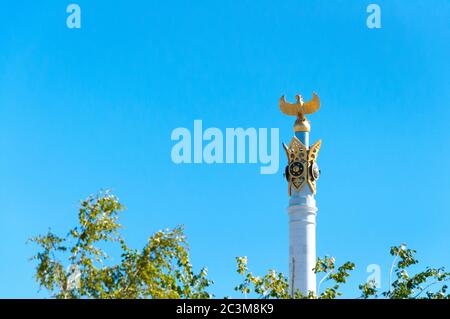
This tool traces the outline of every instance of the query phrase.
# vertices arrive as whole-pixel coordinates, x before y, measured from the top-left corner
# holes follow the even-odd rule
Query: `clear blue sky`
[[[143,247],[148,236],[159,229],[184,224],[189,238],[194,267],[208,266],[210,276],[216,282],[212,291],[218,296],[235,295],[232,288],[240,281],[235,272],[235,256],[247,255],[252,269],[259,274],[271,267],[287,272],[287,187],[281,171],[274,175],[259,175],[259,164],[235,165],[176,165],[170,160],[172,130],[177,127],[192,127],[194,119],[202,119],[204,127],[280,127],[280,140],[289,143],[293,119],[279,113],[277,102],[282,93],[291,99],[299,91],[308,99],[314,89],[321,96],[322,110],[310,117],[312,124],[311,140],[323,139],[319,162],[322,172],[318,187],[317,253],[333,255],[339,263],[352,259],[357,265],[344,295],[354,298],[357,285],[367,278],[366,266],[375,262],[382,267],[382,285],[386,288],[390,263],[389,246],[403,242],[418,250],[422,265],[450,266],[450,144],[449,35],[450,3],[446,0],[422,1],[376,1],[381,7],[382,29],[372,31],[366,27],[368,1],[89,1],[75,1],[82,9],[82,29],[72,30],[66,27],[68,1],[9,1],[2,1],[0,25],[0,297],[46,297],[33,280],[33,264],[27,260],[36,251],[25,243],[28,237],[51,229],[62,234],[76,224],[78,201],[101,189],[111,188],[128,208],[122,219],[127,240],[136,248]]]

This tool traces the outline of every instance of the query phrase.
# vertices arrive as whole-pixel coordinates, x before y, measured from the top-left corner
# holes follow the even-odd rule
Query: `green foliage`
[[[415,257],[416,251],[411,249],[407,249],[403,243],[402,245],[391,247],[390,253],[394,258],[393,266],[397,262],[394,273],[396,278],[391,284],[388,291],[382,292],[381,296],[392,299],[405,299],[418,298],[437,299],[450,298],[450,294],[446,294],[447,288],[446,282],[450,281],[450,273],[445,271],[444,267],[438,268],[432,268],[428,267],[424,270],[412,276],[406,270],[419,262]],[[362,293],[361,298],[378,297],[378,292],[373,283],[367,283],[359,286]],[[432,286],[439,285],[439,290],[433,292],[429,290]]]
[[[244,277],[243,282],[234,289],[246,295],[254,293],[260,298],[299,299],[332,299],[342,294],[338,291],[340,284],[345,283],[350,271],[354,269],[355,265],[349,261],[336,269],[334,258],[325,257],[324,259],[318,258],[315,268],[313,270],[317,273],[326,273],[320,283],[327,281],[332,283],[331,287],[326,288],[325,292],[317,296],[313,292],[309,292],[308,295],[302,295],[297,289],[293,294],[289,292],[289,286],[287,278],[284,275],[273,270],[269,270],[263,277],[255,276],[248,270],[247,263],[247,257],[237,257],[237,272]]]
[[[355,264],[351,262],[347,262],[336,268],[334,258],[325,256],[323,259],[318,258],[314,270],[316,274],[323,274],[322,278],[319,282],[317,289],[318,295],[311,292],[306,296],[297,291],[292,295],[289,291],[288,279],[281,273],[271,270],[263,277],[255,276],[248,270],[246,257],[237,257],[237,272],[244,277],[243,282],[234,289],[246,295],[253,293],[260,298],[279,298],[288,299],[292,298],[325,299],[333,299],[342,295],[339,291],[341,284],[345,284],[350,275],[350,271],[354,270]],[[445,272],[445,268],[432,268],[428,267],[424,270],[412,276],[408,275],[407,268],[418,263],[415,257],[416,250],[406,249],[404,245],[392,247],[390,252],[397,262],[394,274],[396,278],[390,286],[390,290],[384,292],[380,295],[373,280],[367,282],[358,286],[361,291],[361,298],[376,298],[380,297],[394,299],[420,298],[435,299],[450,299],[450,294],[447,293],[448,287],[445,283],[450,281],[450,272]],[[321,294],[321,284],[329,284]],[[436,292],[428,290],[435,285],[439,287]]]
[[[207,278],[207,269],[203,268],[198,274],[194,273],[189,257],[187,241],[182,226],[157,232],[149,238],[146,245],[140,250],[130,249],[119,232],[122,228],[118,221],[124,207],[115,196],[106,192],[91,196],[82,202],[78,213],[79,225],[69,231],[65,237],[60,237],[49,231],[44,235],[35,236],[29,240],[39,247],[38,253],[32,258],[36,263],[36,272],[35,277],[40,287],[46,289],[56,298],[209,298],[213,296],[206,291],[213,282]],[[237,272],[243,277],[243,281],[234,289],[246,296],[251,294],[263,298],[298,299],[302,298],[315,299],[333,299],[342,295],[339,289],[345,282],[356,265],[350,261],[336,268],[334,257],[318,258],[313,271],[322,275],[317,288],[317,296],[313,291],[304,296],[298,291],[290,292],[288,280],[283,273],[270,270],[263,276],[256,276],[248,269],[246,257],[237,257]],[[382,298],[400,299],[413,298],[450,299],[447,283],[450,279],[450,273],[443,268],[428,268],[413,275],[409,275],[410,268],[419,262],[415,258],[415,250],[408,249],[403,245],[391,247],[390,253],[394,258],[390,275],[389,291],[380,293],[373,280],[360,285],[361,298]],[[120,262],[115,264],[102,248],[107,244],[115,244],[120,250]],[[321,293],[321,288],[323,284],[327,287]],[[438,287],[433,292],[430,287]],[[394,281],[390,279],[395,274]]]
[[[361,290],[361,298],[366,299],[377,295],[377,293],[376,282],[373,280],[371,280],[367,282],[359,285],[359,289]]]
[[[335,259],[326,256],[322,259],[318,257],[315,268],[313,269],[316,274],[321,273],[325,274],[323,278],[319,282],[317,291],[320,292],[321,284],[325,282],[330,282],[331,286],[326,288],[324,292],[318,295],[318,299],[333,299],[337,297],[343,295],[338,290],[341,284],[346,283],[347,277],[349,277],[351,271],[355,268],[355,264],[351,262],[347,262],[340,266],[336,270],[335,263]]]
[[[273,270],[269,270],[263,277],[255,276],[250,272],[248,271],[247,262],[247,257],[236,257],[237,265],[237,272],[244,277],[243,282],[234,289],[240,292],[246,296],[254,291],[260,298],[272,298],[285,299],[289,298],[288,286],[288,281],[282,273],[278,273]]]
[[[147,243],[140,251],[129,248],[118,231],[123,227],[118,223],[119,213],[125,209],[117,198],[107,192],[90,197],[82,202],[79,211],[79,225],[69,231],[67,237],[58,237],[50,231],[46,234],[34,237],[31,241],[39,246],[40,250],[33,258],[37,263],[35,277],[41,288],[48,289],[55,298],[208,298],[212,296],[205,290],[213,283],[207,277],[207,272],[206,268],[195,274],[190,263],[186,238],[181,227],[177,227],[171,230],[159,231],[149,238]],[[99,246],[106,243],[117,243],[122,252],[120,263],[113,265],[107,265],[111,260],[106,253]],[[79,276],[74,284],[70,282],[73,276]],[[67,266],[69,270],[65,271]]]

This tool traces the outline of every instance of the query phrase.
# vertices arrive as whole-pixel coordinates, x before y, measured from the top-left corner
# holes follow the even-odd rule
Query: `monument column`
[[[314,196],[316,192],[316,182],[319,177],[319,170],[316,161],[321,144],[320,140],[310,147],[309,142],[310,124],[304,114],[313,114],[320,108],[320,102],[318,97],[315,93],[312,100],[305,103],[300,95],[296,95],[297,103],[289,103],[282,97],[279,103],[281,111],[285,114],[296,116],[294,127],[294,136],[288,146],[283,144],[288,160],[288,164],[285,170],[285,174],[288,184],[289,204],[288,208],[289,228],[289,282],[291,294],[298,291],[304,295],[311,293],[316,294],[316,276],[313,270],[316,262],[316,220],[317,208]]]

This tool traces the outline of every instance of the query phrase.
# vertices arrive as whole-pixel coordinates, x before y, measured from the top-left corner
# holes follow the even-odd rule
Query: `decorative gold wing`
[[[313,97],[310,101],[303,103],[303,114],[311,114],[319,110],[320,106],[320,100],[318,96],[314,91],[313,93]]]
[[[285,150],[288,160],[288,168],[289,170],[292,163],[298,163],[304,168],[298,176],[293,176],[289,174],[288,179],[288,193],[291,197],[291,190],[293,186],[296,191],[301,190],[307,182],[307,175],[308,155],[308,151],[305,145],[304,145],[295,135],[288,146],[283,143],[283,147]]]
[[[308,184],[313,194],[316,194],[316,189],[317,177],[313,177],[313,172],[314,166],[316,163],[318,155],[321,145],[321,140],[318,141],[312,145],[308,151],[308,176],[307,181],[308,179]]]
[[[290,116],[296,116],[298,113],[298,108],[302,106],[299,103],[293,104],[286,102],[284,95],[279,99],[279,105],[280,109],[282,112],[283,113]]]

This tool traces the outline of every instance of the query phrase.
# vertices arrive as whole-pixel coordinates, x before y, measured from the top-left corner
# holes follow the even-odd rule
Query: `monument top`
[[[298,94],[295,97],[297,102],[293,103],[286,102],[284,95],[280,98],[279,103],[280,110],[285,114],[291,116],[296,116],[296,120],[294,124],[294,132],[310,132],[310,124],[304,114],[312,114],[316,112],[320,107],[320,102],[319,98],[317,94],[313,92],[313,97],[309,102],[304,102],[302,96]]]

